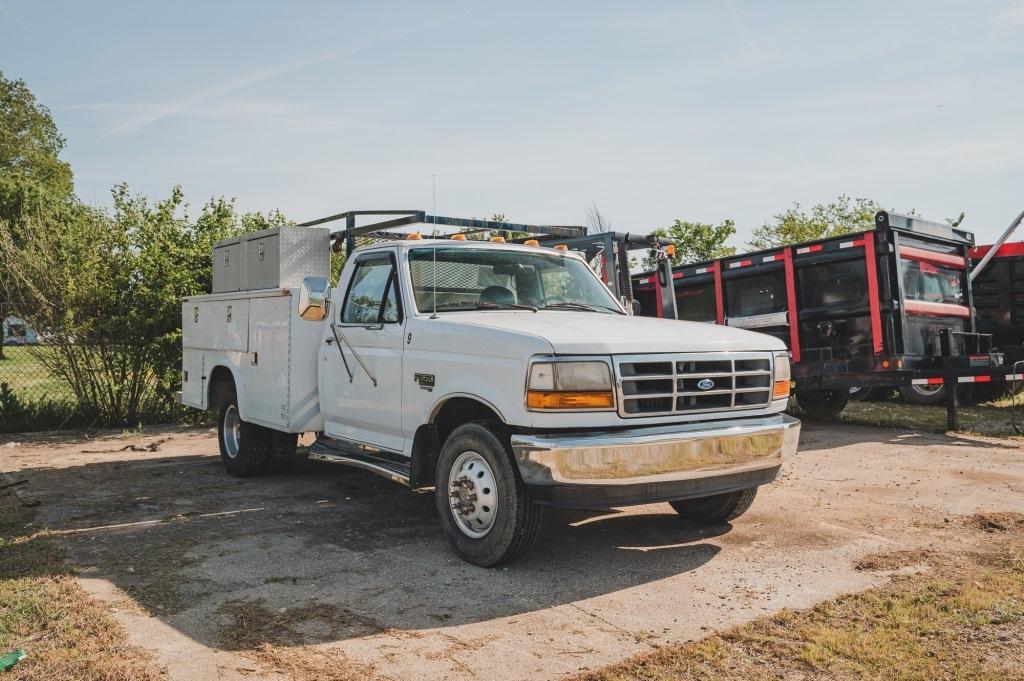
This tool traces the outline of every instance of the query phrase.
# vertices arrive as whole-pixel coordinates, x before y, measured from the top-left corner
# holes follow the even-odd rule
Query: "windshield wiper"
[[[603,310],[607,310],[615,313],[622,314],[621,310],[608,306],[596,304],[590,304],[575,302],[555,302],[544,305],[542,309],[565,309],[597,312]]]
[[[438,310],[446,309],[450,311],[469,310],[517,309],[529,310],[533,312],[537,312],[538,308],[532,305],[513,303],[473,302],[465,303],[449,303],[437,306]]]

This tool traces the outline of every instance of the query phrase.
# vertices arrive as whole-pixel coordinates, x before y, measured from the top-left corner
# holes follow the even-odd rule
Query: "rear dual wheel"
[[[229,474],[238,477],[249,477],[277,472],[289,467],[295,458],[298,434],[281,432],[245,421],[241,418],[235,389],[231,387],[224,391],[218,413],[218,437],[221,459]]]

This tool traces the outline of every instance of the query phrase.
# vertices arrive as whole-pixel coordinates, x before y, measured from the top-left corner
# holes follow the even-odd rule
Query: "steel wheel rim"
[[[235,458],[239,452],[240,446],[240,429],[241,421],[236,405],[230,405],[225,412],[224,421],[222,432],[222,438],[225,451],[229,458]]]
[[[928,385],[911,385],[912,389],[919,394],[926,396],[934,395],[937,392],[943,387],[942,384],[930,384]]]
[[[497,504],[498,500],[495,477],[489,464],[480,454],[473,451],[466,451],[458,456],[450,469],[448,479],[448,493],[449,507],[458,527],[463,534],[477,540],[487,535],[492,528],[497,514]]]

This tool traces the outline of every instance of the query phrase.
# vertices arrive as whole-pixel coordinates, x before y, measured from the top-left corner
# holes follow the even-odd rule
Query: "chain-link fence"
[[[52,348],[47,343],[47,337],[7,306],[0,305],[0,319],[2,323],[2,344],[0,348],[0,432],[8,432],[61,427],[77,420],[77,402],[69,384],[52,371]]]

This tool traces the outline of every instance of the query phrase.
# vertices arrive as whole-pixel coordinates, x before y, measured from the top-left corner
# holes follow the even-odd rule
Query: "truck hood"
[[[778,339],[768,335],[720,325],[646,317],[570,311],[502,311],[447,312],[443,315],[448,321],[530,334],[547,340],[557,354],[611,354],[786,350],[785,345]]]

